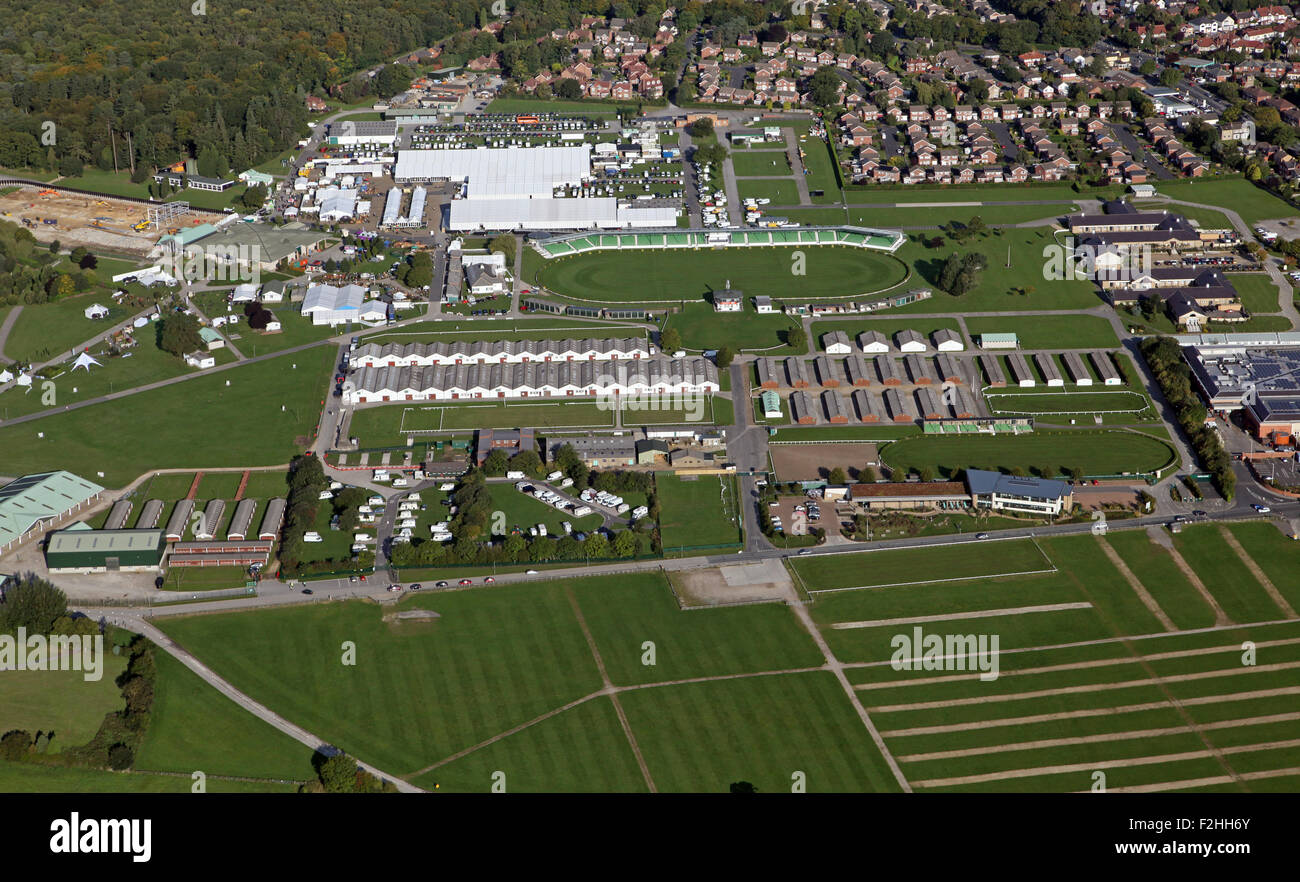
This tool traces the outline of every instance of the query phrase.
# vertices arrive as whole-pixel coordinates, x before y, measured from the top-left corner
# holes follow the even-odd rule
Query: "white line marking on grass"
[[[1220,670],[1106,683],[1038,690],[1020,693],[982,695],[975,697],[910,703],[873,707],[874,711],[887,712],[924,709],[945,708],[998,701],[1016,701],[1049,696],[1106,691],[1170,683],[1193,681],[1261,672],[1275,672],[1300,668],[1300,661],[1237,668],[1232,670]],[[1186,699],[1180,703],[1189,703]]]
[[[830,626],[834,629],[858,629],[897,625],[984,618],[1045,612],[1085,609],[1091,609],[1093,605],[1089,602],[1064,603],[973,611],[968,612],[905,617],[885,619],[834,623]]]
[[[936,584],[1017,576],[1048,574],[1057,572],[1056,567],[1047,569],[994,573],[936,579],[913,581],[810,590],[809,593],[813,595],[824,593],[865,590],[883,588],[914,586]]]
[[[1216,751],[1205,749],[1170,754],[1030,768],[1007,770],[996,772],[928,780],[915,782],[917,786],[938,787],[982,783],[1013,778],[1023,778],[1135,766],[1149,765],[1215,757],[1219,754],[1231,755],[1260,750],[1285,749],[1300,747],[1300,738],[1254,744],[1225,747]]]
[[[1290,767],[1281,769],[1239,773],[1237,779],[1227,776],[1218,776],[1121,787],[1108,787],[1107,792],[1114,793],[1145,793],[1173,791],[1217,785],[1300,775],[1300,767]],[[1089,791],[1075,791],[1080,793]]]
[[[1065,720],[1141,712],[1172,707],[1168,701],[1159,701],[1111,707],[1094,708],[1024,716],[915,727],[882,731],[883,735],[891,737],[936,734]],[[1190,706],[1268,698],[1290,695],[1300,695],[1300,687],[1281,687],[1272,689],[1181,699],[1180,704]]]

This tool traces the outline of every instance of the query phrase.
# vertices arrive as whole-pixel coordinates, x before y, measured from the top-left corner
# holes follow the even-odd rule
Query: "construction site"
[[[151,204],[125,199],[29,185],[19,185],[15,187],[0,187],[0,218],[22,224],[41,242],[59,241],[65,249],[81,246],[91,249],[146,257],[159,235],[187,226],[218,220],[223,215],[207,210],[181,207],[174,203]]]

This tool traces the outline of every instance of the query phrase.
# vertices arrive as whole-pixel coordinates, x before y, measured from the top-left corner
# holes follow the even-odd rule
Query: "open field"
[[[882,448],[882,462],[896,471],[904,472],[929,467],[942,476],[953,474],[957,469],[976,468],[995,470],[1051,465],[1059,469],[1078,468],[1088,475],[1105,475],[1152,472],[1167,466],[1175,455],[1168,444],[1156,438],[1131,432],[1081,429],[1065,431],[1040,431],[1019,435],[989,435],[954,437],[929,436],[904,439]]]
[[[1157,186],[1157,192],[1175,199],[1227,207],[1237,212],[1247,224],[1254,224],[1263,220],[1290,217],[1300,214],[1300,209],[1291,206],[1264,190],[1240,177],[1193,181],[1189,180],[1162,182]],[[1171,206],[1171,210],[1182,211],[1180,206]]]
[[[740,539],[737,505],[737,487],[735,479],[730,476],[707,475],[685,478],[664,474],[656,478],[657,494],[660,507],[660,530],[663,547],[667,551],[683,547],[738,543]]]
[[[742,179],[737,182],[737,186],[740,198],[769,198],[772,205],[785,205],[798,204],[799,200],[797,187],[793,179]],[[768,213],[780,213],[779,209]]]
[[[1149,405],[1148,399],[1141,393],[1118,389],[1114,391],[1035,392],[1025,393],[1015,390],[1006,392],[990,390],[985,390],[985,399],[992,414],[1077,414],[1121,412],[1134,415],[1146,409]]]
[[[103,293],[91,293],[46,303],[25,305],[15,322],[5,346],[5,355],[14,360],[38,362],[70,354],[72,348],[114,327],[129,317],[129,310],[112,303]],[[110,309],[108,318],[92,320],[85,317],[84,310],[97,302]],[[152,326],[142,331],[153,331]]]
[[[946,546],[942,545],[885,552],[870,552],[823,555],[802,559],[792,559],[789,564],[799,578],[801,584],[810,592],[834,591],[911,583],[981,578],[1001,574],[1049,570],[1054,567],[1035,544],[1028,540],[1009,540],[977,545]]]
[[[265,465],[286,461],[306,447],[317,423],[321,398],[333,365],[333,349],[320,347],[193,379],[65,413],[53,414],[31,423],[0,428],[0,449],[4,449],[9,467],[18,474],[66,467],[88,473],[104,470],[106,486],[122,486],[135,476],[154,468],[170,468]],[[196,430],[196,426],[220,426],[220,431]],[[137,430],[144,424],[153,428],[143,435]],[[133,438],[133,443],[124,447],[122,438]],[[231,438],[242,439],[236,446],[229,443]],[[159,420],[160,413],[173,418]]]
[[[125,668],[125,656],[111,655],[105,652],[102,678],[88,682],[83,671],[25,671],[7,670],[0,674],[0,733],[22,728],[30,733],[53,732],[50,753],[87,743],[98,729],[105,715],[121,709],[124,703],[116,679]]]
[[[752,177],[792,176],[785,149],[733,148],[730,155],[736,177]]]
[[[1054,350],[1073,349],[1106,350],[1116,347],[1119,341],[1110,322],[1103,317],[1082,315],[1006,317],[971,318],[966,323],[972,336],[988,333],[1017,333],[1020,349],[1050,349]]]
[[[124,773],[89,769],[38,765],[0,760],[0,793],[191,793],[192,783],[190,775],[166,775],[143,772]],[[211,777],[207,782],[207,793],[293,793],[297,785],[267,781],[263,782],[235,781]]]
[[[1279,308],[1279,297],[1277,288],[1267,274],[1232,274],[1228,279],[1240,295],[1243,305],[1250,314],[1269,313],[1277,313]]]
[[[507,534],[517,529],[526,534],[530,528],[540,523],[546,525],[549,537],[564,537],[562,523],[568,521],[572,525],[574,532],[588,532],[603,524],[603,517],[596,512],[578,519],[519,491],[510,483],[492,483],[489,488],[495,512],[503,513],[504,528]],[[443,516],[445,509],[439,504],[433,514]]]
[[[903,281],[906,269],[893,256],[850,246],[775,246],[696,250],[680,249],[670,251],[645,249],[593,252],[543,261],[538,268],[538,282],[559,294],[594,302],[617,303],[698,301],[728,286],[743,291],[747,298],[762,294],[785,299],[796,288],[805,297],[843,297],[887,289]],[[803,252],[805,275],[793,276],[795,255]]]
[[[780,314],[760,314],[755,312],[751,303],[745,303],[741,312],[717,313],[708,304],[690,303],[682,311],[669,314],[664,327],[675,329],[680,333],[684,347],[689,350],[701,350],[716,349],[726,345],[743,350],[761,350],[768,354],[781,354],[793,351],[782,338],[784,333],[793,330],[797,332],[800,326],[796,319]]]

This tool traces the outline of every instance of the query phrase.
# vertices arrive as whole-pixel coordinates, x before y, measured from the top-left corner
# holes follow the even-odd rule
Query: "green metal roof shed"
[[[46,551],[46,562],[51,572],[87,570],[152,569],[160,566],[166,545],[162,530],[123,529],[86,531],[63,530],[50,535]]]
[[[79,510],[102,493],[104,488],[67,471],[53,471],[22,476],[0,488],[0,552],[7,551],[32,529]]]

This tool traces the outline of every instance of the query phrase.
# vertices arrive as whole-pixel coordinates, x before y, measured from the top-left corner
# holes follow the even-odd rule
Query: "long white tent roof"
[[[675,208],[619,208],[617,199],[612,197],[590,198],[527,198],[476,200],[455,200],[450,203],[449,228],[453,230],[500,229],[551,230],[580,230],[643,227],[675,227],[677,215]]]
[[[400,182],[413,181],[450,180],[467,183],[467,195],[471,198],[503,198],[552,195],[555,187],[561,184],[577,185],[590,176],[590,143],[576,146],[541,147],[526,149],[488,148],[478,149],[415,149],[399,151],[393,179]]]

